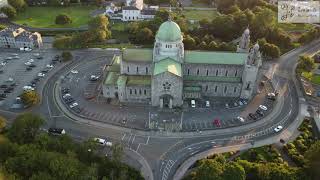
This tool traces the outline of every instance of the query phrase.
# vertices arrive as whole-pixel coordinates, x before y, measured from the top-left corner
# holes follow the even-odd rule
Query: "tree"
[[[43,120],[40,116],[30,113],[25,113],[18,116],[13,123],[11,128],[9,130],[9,137],[13,142],[24,143],[28,143],[32,142],[38,133],[39,131],[40,125],[41,127],[44,123],[44,118]]]
[[[93,36],[92,40],[93,39],[95,41],[102,41],[111,37],[111,32],[108,28],[109,23],[108,18],[104,15],[100,15],[96,17],[95,17],[90,20],[88,24],[89,28],[89,30]]]
[[[217,50],[218,46],[216,42],[215,41],[211,41],[208,46],[208,49],[212,51]]]
[[[106,0],[95,0],[95,4],[97,7],[101,7],[105,1]]]
[[[315,69],[316,66],[313,59],[311,57],[307,56],[300,56],[300,58],[298,62],[297,68],[298,72],[310,72],[314,69]]]
[[[0,24],[0,31],[6,28],[6,26],[2,24]]]
[[[195,41],[191,36],[187,35],[184,39],[183,41],[184,43],[185,48],[190,50],[195,48],[196,46],[196,42]]]
[[[29,106],[35,105],[39,102],[40,98],[36,91],[24,91],[21,96],[21,99],[24,105]]]
[[[263,37],[263,39],[259,39],[258,41],[259,47],[260,45],[260,50],[264,56],[272,58],[276,58],[280,57],[281,51],[280,53],[280,48],[274,44],[272,44],[268,43]]]
[[[317,141],[306,151],[305,155],[307,170],[309,174],[310,172],[311,177],[315,180],[320,177],[320,141]]]
[[[2,131],[6,126],[6,122],[5,118],[4,118],[0,116],[0,134]]]
[[[48,4],[52,6],[60,6],[61,5],[61,1],[59,0],[48,0]]]
[[[72,20],[70,16],[66,14],[60,14],[58,15],[57,15],[55,20],[55,24],[63,25],[67,24],[71,24],[72,22]]]
[[[202,41],[198,46],[198,48],[202,50],[206,50],[208,47],[205,41]]]
[[[227,180],[245,180],[246,178],[246,174],[243,167],[239,165],[240,164],[233,162],[228,163],[225,167],[225,169],[223,173],[223,178]]]
[[[153,32],[148,28],[146,27],[142,29],[138,31],[138,32],[136,36],[137,40],[136,41],[142,44],[148,44],[153,42],[154,38]]]
[[[71,60],[73,56],[72,55],[70,51],[63,51],[61,55],[63,61],[66,62]]]
[[[63,37],[59,37],[55,38],[54,42],[53,43],[53,47],[58,48],[56,49],[61,49],[70,48],[71,46],[71,45],[73,38],[70,36],[61,36]]]
[[[8,0],[8,2],[10,5],[16,9],[16,11],[21,12],[19,11],[24,11],[26,9],[27,5],[25,1],[23,0]]]
[[[9,6],[4,6],[0,9],[0,13],[1,12],[7,15],[10,19],[15,17],[17,13],[15,9],[13,7]]]
[[[123,154],[123,146],[121,144],[117,143],[115,143],[112,147],[112,160],[115,162],[119,162],[117,163],[121,162],[121,161]]]
[[[214,160],[211,160],[205,159],[200,161],[200,164],[194,171],[191,175],[192,179],[195,180],[201,179],[202,180],[209,179],[220,180],[224,179],[222,177],[224,165]]]

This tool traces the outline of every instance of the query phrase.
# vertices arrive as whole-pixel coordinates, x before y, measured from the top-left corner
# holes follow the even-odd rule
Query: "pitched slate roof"
[[[153,75],[161,74],[161,73],[165,72],[169,72],[176,75],[180,77],[182,77],[182,69],[181,64],[177,62],[170,58],[165,58],[167,59],[159,60],[161,61],[155,63]]]
[[[185,51],[185,62],[188,63],[192,63],[211,64],[216,64],[235,65],[243,65],[247,59],[248,54],[246,53],[238,53],[222,52],[218,52],[200,51]]]
[[[139,10],[137,7],[133,6],[126,6],[121,9],[125,10]]]
[[[241,77],[233,77],[217,76],[183,76],[183,80],[186,81],[207,81],[222,82],[226,82],[237,83],[241,82]]]
[[[127,49],[123,50],[123,60],[126,61],[143,62],[151,62],[153,58],[153,49]]]

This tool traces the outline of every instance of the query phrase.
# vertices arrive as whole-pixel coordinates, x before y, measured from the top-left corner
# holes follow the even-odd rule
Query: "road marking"
[[[141,144],[139,143],[137,148],[136,151],[137,153],[139,149]]]
[[[149,135],[147,141],[145,144],[146,145],[148,145],[150,137]]]
[[[121,140],[123,141],[126,135],[125,133],[124,133]]]
[[[48,101],[48,95],[46,98],[47,101],[46,101],[49,115],[49,118],[51,118],[51,112],[50,107]]]

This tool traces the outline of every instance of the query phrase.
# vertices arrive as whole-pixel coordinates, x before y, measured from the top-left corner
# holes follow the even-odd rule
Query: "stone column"
[[[160,98],[160,108],[163,108],[163,98]]]
[[[172,109],[172,103],[173,105],[172,98],[170,98],[169,103],[169,108]]]

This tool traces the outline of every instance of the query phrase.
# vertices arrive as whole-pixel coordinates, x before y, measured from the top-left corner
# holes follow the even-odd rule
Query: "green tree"
[[[61,36],[63,37],[59,37],[55,38],[54,42],[53,43],[53,47],[59,49],[66,49],[71,47],[73,39],[71,36]]]
[[[21,99],[24,105],[29,106],[35,105],[39,103],[40,99],[40,98],[36,91],[24,91],[21,95]]]
[[[146,27],[147,28],[144,28],[138,31],[137,36],[136,34],[137,41],[141,43],[142,44],[148,44],[153,42],[154,41],[154,37],[153,33],[150,29]]]
[[[310,173],[312,179],[316,180],[317,179],[320,177],[320,141],[316,141],[306,152],[305,154],[307,170],[309,174]]]
[[[184,39],[183,41],[184,43],[185,48],[189,50],[195,49],[196,45],[196,42],[195,41],[191,36],[187,35]]]
[[[72,56],[73,57],[70,51],[63,51],[61,55],[63,61],[66,62],[72,60]]]
[[[211,41],[208,46],[208,49],[212,51],[214,51],[218,49],[218,45],[217,44],[215,41]]]
[[[199,49],[204,50],[208,49],[208,47],[205,41],[202,41],[198,46]]]
[[[1,115],[0,118],[0,134],[2,131],[6,126],[6,122],[5,117],[4,119]]]
[[[36,136],[39,132],[39,128],[44,124],[44,118],[43,120],[40,116],[30,113],[25,113],[18,116],[13,123],[10,129],[9,130],[9,137],[12,141],[20,143],[29,143],[33,141]]]
[[[61,1],[59,0],[48,0],[48,4],[52,6],[60,6],[61,5]]]
[[[104,15],[100,15],[96,17],[95,17],[90,20],[88,24],[89,28],[89,30],[93,36],[94,41],[102,41],[111,37],[111,32],[108,28],[109,23],[108,18]]]
[[[0,31],[6,28],[6,26],[2,24],[0,24]]]
[[[72,22],[72,20],[70,16],[66,14],[62,13],[64,14],[61,14],[57,15],[55,20],[55,24],[63,25],[67,24],[71,24]]]
[[[12,7],[10,6],[4,6],[0,9],[0,13],[1,12],[7,15],[9,19],[10,18],[11,19],[15,17],[17,14],[16,10]]]
[[[229,162],[231,163],[226,164],[225,169],[223,173],[223,178],[227,180],[245,180],[246,178],[246,174],[243,167],[238,164],[239,163],[233,162]]]
[[[27,5],[25,1],[23,0],[8,0],[8,3],[18,11],[18,12],[23,11],[26,9]]]
[[[224,178],[222,177],[224,165],[214,160],[203,159],[205,160],[201,160],[199,164],[200,164],[193,172],[191,175],[191,178],[195,180],[199,180],[198,179],[202,180],[211,179],[217,180],[221,180]]]
[[[117,163],[121,162],[121,161],[123,154],[123,146],[119,143],[115,143],[112,147],[112,160],[115,162],[119,162]]]
[[[315,69],[316,66],[313,59],[311,57],[307,56],[300,56],[300,58],[298,62],[297,68],[298,72],[310,72],[314,69]]]

